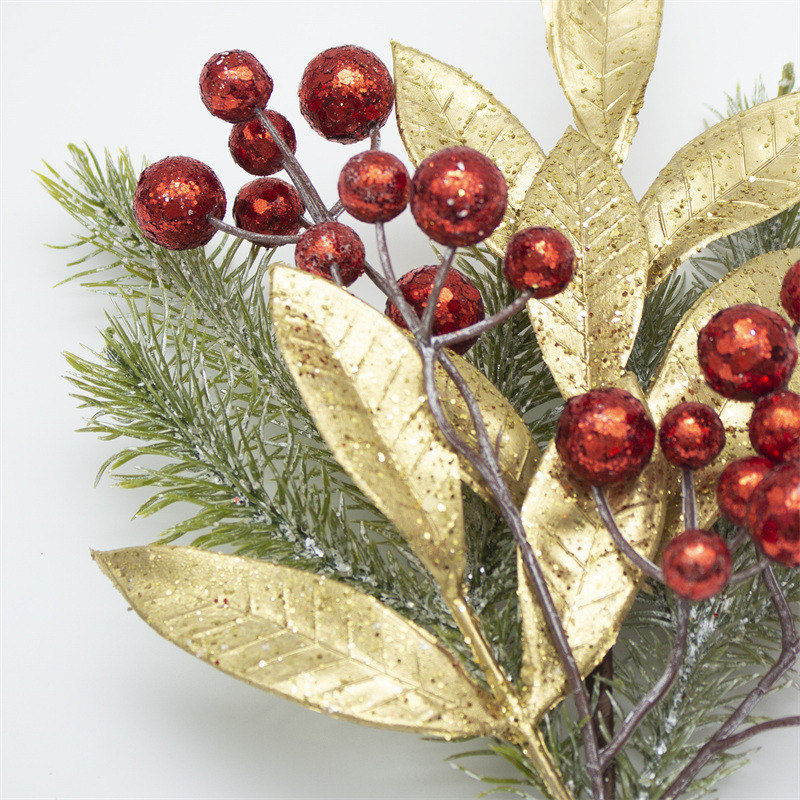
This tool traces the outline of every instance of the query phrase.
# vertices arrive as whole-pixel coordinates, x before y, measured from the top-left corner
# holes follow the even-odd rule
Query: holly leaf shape
[[[531,181],[544,160],[544,153],[532,136],[506,106],[464,72],[413,48],[393,42],[394,76],[396,91],[395,107],[400,135],[411,160],[416,167],[427,156],[446,147],[467,146],[479,151],[493,160],[506,178],[509,190],[507,211],[501,223],[486,243],[497,255],[503,255],[508,241],[516,230],[516,217]]]
[[[433,636],[371,597],[341,583],[314,574],[261,561],[190,548],[153,545],[92,554],[94,559],[140,617],[163,637],[231,676],[334,717],[446,739],[489,734],[499,727],[489,696],[467,676],[463,667]]]
[[[649,261],[647,237],[636,199],[611,157],[570,127],[545,160],[526,197],[521,217],[525,225],[556,227],[570,239],[576,252],[575,274],[566,289],[556,296],[542,300],[532,299],[528,304],[528,311],[544,357],[562,394],[567,398],[602,383],[620,379],[633,346],[644,305],[647,266]]]
[[[596,511],[589,487],[571,476],[552,442],[542,457],[521,510],[526,534],[541,566],[582,675],[586,675],[596,667],[616,640],[627,612],[634,599],[641,575],[618,550]],[[527,706],[536,720],[567,693],[567,681],[535,594],[520,560],[518,564],[518,592],[523,640],[522,679]],[[665,464],[658,450],[637,479],[606,491],[622,534],[643,556],[652,557],[658,548],[664,518],[665,498],[663,487]],[[620,383],[622,387],[642,398],[636,379],[627,375]]]
[[[446,592],[452,596],[460,585],[466,563],[460,484],[461,477],[484,497],[488,497],[469,463],[460,461],[445,442],[430,411],[425,393],[420,356],[404,331],[362,301],[323,278],[282,265],[273,266],[271,276],[271,312],[277,338],[288,367],[319,430],[337,460],[380,511],[394,523]],[[489,380],[461,358],[453,357],[479,400],[490,437],[499,442],[500,460],[514,492],[523,493],[538,451],[525,424]],[[437,381],[445,409],[455,428],[468,439],[474,434],[467,408],[451,381],[440,370]]]
[[[620,162],[624,161],[638,125],[637,115],[642,106],[646,87],[655,62],[663,11],[663,0],[541,0],[546,22],[547,45],[562,88],[572,106],[578,130],[603,150]]]
[[[653,285],[664,279],[685,259],[712,241],[767,220],[800,200],[800,94],[794,93],[757,105],[711,127],[676,153],[642,198],[641,206],[654,254],[648,284]]]
[[[800,248],[771,252],[753,259],[727,274],[717,283],[706,291],[678,325],[667,347],[665,357],[651,385],[647,398],[655,421],[659,423],[667,411],[679,403],[686,401],[703,402],[714,408],[720,416],[726,429],[726,444],[721,454],[711,465],[695,472],[698,524],[702,527],[709,527],[717,518],[716,486],[719,475],[727,463],[754,453],[749,441],[748,424],[754,403],[727,399],[716,393],[706,381],[698,363],[697,338],[700,330],[716,312],[730,306],[745,303],[757,303],[783,315],[779,295],[784,275],[790,266],[800,258]],[[667,535],[671,536],[682,529],[679,482],[676,474],[671,481],[667,517]],[[800,391],[800,372],[796,369],[789,384],[795,391]]]

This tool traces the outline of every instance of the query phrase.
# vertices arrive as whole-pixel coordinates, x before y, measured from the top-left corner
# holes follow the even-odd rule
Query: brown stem
[[[606,800],[614,800],[616,795],[616,774],[613,762],[604,767],[602,757],[604,748],[608,745],[609,737],[613,737],[615,719],[612,689],[611,685],[614,675],[613,647],[607,653],[599,665],[586,679],[587,691],[592,695],[596,684],[598,689],[598,697],[593,718],[598,743],[601,748],[601,769],[605,770],[603,776]]]
[[[753,725],[737,734],[732,735],[719,742],[727,749],[735,746],[759,734],[770,730],[788,727],[800,726],[800,715],[794,715],[767,721]]]
[[[210,225],[217,230],[251,242],[259,245],[276,247],[283,245],[296,243],[300,237],[299,235],[289,235],[285,236],[260,234],[253,233],[238,227],[226,224],[217,218],[209,215],[207,219]]]

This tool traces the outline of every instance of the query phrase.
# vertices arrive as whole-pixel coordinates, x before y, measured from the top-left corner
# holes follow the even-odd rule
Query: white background
[[[113,447],[74,432],[83,419],[61,376],[66,368],[60,352],[96,343],[104,303],[74,285],[54,288],[64,271],[65,255],[42,244],[67,242],[77,228],[38,187],[32,172],[43,159],[61,165],[67,141],[88,142],[98,148],[128,146],[135,156],[193,155],[215,167],[232,197],[247,177],[231,162],[226,149],[228,126],[208,115],[197,96],[197,75],[206,58],[216,51],[237,47],[253,51],[271,71],[276,87],[271,104],[295,122],[303,161],[332,201],[335,177],[346,157],[359,150],[326,143],[310,132],[299,117],[295,90],[303,67],[312,56],[329,45],[358,42],[390,61],[390,38],[421,48],[474,74],[513,109],[548,150],[570,120],[547,55],[539,3],[346,3],[10,2],[3,4],[3,361],[3,795],[8,798],[474,798],[481,787],[442,763],[444,757],[463,749],[328,719],[224,677],[158,637],[133,614],[89,559],[89,550],[148,542],[169,520],[130,521],[142,495],[92,483],[96,468]],[[626,175],[639,196],[676,148],[700,131],[707,104],[723,104],[723,93],[762,74],[773,91],[784,61],[800,60],[799,2],[667,0],[661,45]],[[723,799],[786,800],[800,795],[799,738],[793,731],[766,735],[750,766],[721,785]],[[397,263],[408,269],[429,258],[429,250],[406,216],[391,229]],[[788,691],[765,706],[772,713],[797,713],[797,694]],[[403,153],[391,121],[385,146]]]

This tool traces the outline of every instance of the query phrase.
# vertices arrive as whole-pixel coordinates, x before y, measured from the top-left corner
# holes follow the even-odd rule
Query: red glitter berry
[[[244,185],[238,193],[233,206],[233,215],[237,225],[245,230],[259,234],[292,235],[299,231],[301,218],[304,208],[302,201],[293,186],[277,178],[259,178]]]
[[[723,424],[716,412],[710,407],[704,404],[695,402],[685,402],[676,406],[666,413],[661,423],[659,434],[659,441],[666,460],[673,465],[689,469],[697,469],[708,465],[719,455],[725,443],[725,432]]]
[[[748,513],[749,532],[768,558],[790,567],[800,566],[800,463],[788,463],[780,465],[769,473],[759,485],[753,494]]]
[[[677,536],[668,543],[664,550],[662,561],[665,583],[676,594],[686,599],[694,601],[704,600],[718,593],[728,582],[732,568],[732,559],[727,546],[720,536],[706,530],[691,529]]]
[[[781,388],[787,383],[797,360],[798,352],[796,341],[786,320],[767,308],[753,304],[743,304],[724,309],[713,316],[700,332],[698,339],[698,356],[700,365],[710,385],[724,397],[742,400],[751,400]]]
[[[612,388],[591,390],[568,400],[559,420],[556,435],[556,447],[567,467],[579,478],[597,486],[621,483],[637,475],[650,459],[655,441],[655,426],[642,403],[628,391]]]
[[[783,390],[764,397],[755,405],[749,424],[749,436],[754,449],[762,455],[775,461],[797,460],[800,453],[800,395],[788,390]]]
[[[796,261],[788,270],[784,278],[780,294],[780,301],[787,314],[796,324],[800,324],[800,261]]]
[[[299,92],[301,112],[312,128],[326,139],[345,144],[360,141],[368,137],[372,128],[381,126],[386,122],[394,102],[394,85],[389,71],[376,55],[365,49],[350,45],[344,45],[325,50],[309,62],[302,76]]]
[[[211,114],[228,122],[241,122],[252,117],[256,109],[265,107],[272,92],[273,84],[272,80],[260,62],[250,53],[242,50],[232,50],[216,54],[207,61],[201,72],[199,84],[202,101]]]
[[[350,158],[341,171],[338,182],[339,197],[346,211],[356,219],[367,223],[386,222],[398,216],[407,206],[410,194],[410,177],[402,162],[393,155],[384,151],[370,150]]]
[[[283,165],[283,157],[273,138],[266,130],[259,119],[255,117],[245,122],[238,123],[232,129],[228,143],[231,154],[235,162],[246,171],[254,175],[270,175],[280,170]],[[268,109],[265,114],[275,127],[292,152],[296,152],[297,143],[293,127],[283,115]]]
[[[729,520],[738,525],[745,526],[747,521],[748,506],[753,493],[762,480],[773,469],[774,464],[764,457],[752,456],[734,461],[728,464],[719,477],[716,490],[717,501],[720,510]]]
[[[495,164],[488,158],[475,150],[465,147],[453,147],[436,152],[421,162],[412,180],[411,211],[417,224],[428,237],[441,244],[453,247],[474,245],[490,236],[500,223],[506,210],[508,191],[505,179]]]
[[[569,240],[556,229],[543,227],[530,227],[515,234],[509,242],[505,255],[503,272],[510,284],[520,292],[532,290],[535,297],[540,299],[552,296],[562,291],[568,284],[573,274],[575,258],[575,252]]]
[[[434,335],[456,332],[481,321],[484,317],[484,305],[479,290],[465,275],[455,268],[451,268],[440,293],[433,318],[432,331]],[[418,315],[422,314],[427,304],[438,269],[438,266],[424,266],[408,272],[397,281],[404,297]],[[387,301],[385,312],[393,322],[404,329],[408,328],[399,310],[391,301]],[[477,341],[477,337],[465,341],[456,343],[450,347],[455,353],[463,354]]]
[[[295,251],[295,262],[297,267],[333,281],[333,268],[337,266],[344,286],[348,286],[364,273],[365,252],[363,243],[353,229],[337,222],[329,221],[312,226],[302,234]]]
[[[208,215],[221,218],[225,215],[226,201],[224,190],[212,168],[190,157],[178,156],[163,159],[149,166],[141,173],[134,196],[133,209],[136,222],[146,237],[157,244],[173,250],[182,250],[200,247],[208,242],[214,235],[215,229],[208,221]]]

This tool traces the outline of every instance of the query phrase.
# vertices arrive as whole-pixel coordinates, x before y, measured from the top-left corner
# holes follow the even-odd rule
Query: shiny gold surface
[[[428,633],[366,595],[339,582],[299,570],[250,559],[189,548],[152,545],[92,554],[97,563],[143,620],[168,640],[233,677],[335,717],[446,739],[489,734],[499,726],[491,698],[471,680],[457,660]]]
[[[637,203],[630,189],[610,157],[571,127],[547,157],[526,196],[521,214],[527,225],[556,227],[570,239],[576,252],[575,274],[564,292],[544,300],[532,299],[528,305],[529,314],[545,359],[563,395],[568,397],[621,377],[635,338],[644,304],[646,272],[649,258],[646,234]]]

